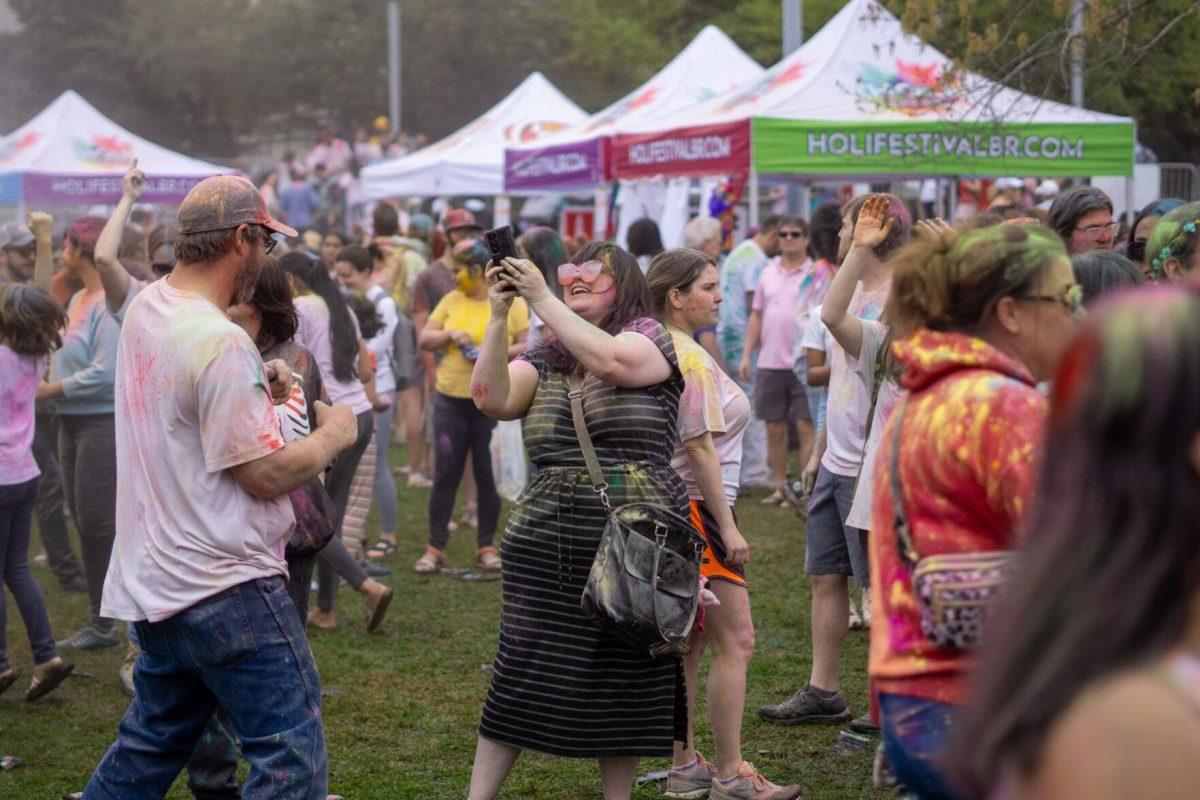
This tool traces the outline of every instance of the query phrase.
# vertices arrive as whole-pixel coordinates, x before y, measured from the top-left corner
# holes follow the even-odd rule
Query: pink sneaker
[[[696,752],[696,764],[685,770],[670,769],[664,795],[669,798],[697,799],[706,797],[715,784],[716,772],[715,766],[705,760],[701,754]]]
[[[709,796],[710,800],[794,800],[801,795],[803,789],[798,785],[783,787],[776,785],[761,775],[753,765],[748,762],[743,762],[736,781],[730,786],[726,786],[722,781],[714,777],[711,792]]]

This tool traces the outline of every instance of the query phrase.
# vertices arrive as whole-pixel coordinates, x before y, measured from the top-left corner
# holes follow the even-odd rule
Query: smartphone
[[[516,248],[511,226],[506,225],[484,232],[484,238],[490,252],[493,264],[499,266],[504,258],[519,258]]]

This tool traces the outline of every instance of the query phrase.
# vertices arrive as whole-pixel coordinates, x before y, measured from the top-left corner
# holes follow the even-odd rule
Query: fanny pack
[[[916,549],[906,512],[902,492],[899,455],[904,414],[908,401],[906,397],[896,411],[897,418],[893,433],[890,463],[890,482],[894,508],[894,525],[898,555],[911,573],[912,589],[918,605],[922,632],[931,643],[940,648],[966,650],[977,648],[985,639],[987,616],[1017,569],[1016,551],[984,551],[948,554],[921,557]]]
[[[599,495],[608,519],[582,595],[581,608],[590,622],[655,658],[686,655],[690,650],[687,641],[695,621],[700,590],[700,563],[706,544],[689,520],[661,504],[643,501],[611,507],[606,482],[582,412],[582,377],[575,373],[568,378],[569,396],[574,424],[593,489]]]

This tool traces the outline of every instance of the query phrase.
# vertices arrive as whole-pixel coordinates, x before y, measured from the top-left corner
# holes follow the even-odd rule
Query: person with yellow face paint
[[[455,495],[470,453],[478,496],[478,528],[476,568],[489,571],[499,571],[501,563],[493,543],[501,502],[494,483],[489,446],[495,422],[476,408],[471,395],[471,377],[491,311],[484,274],[490,255],[486,246],[475,238],[455,244],[450,261],[457,288],[445,295],[435,307],[421,333],[419,343],[421,349],[443,353],[436,371],[436,390],[433,413],[436,466],[429,504],[429,542],[425,552],[413,567],[416,572],[426,574],[439,571],[443,565]],[[518,298],[508,312],[510,359],[524,350],[529,326],[528,306]]]

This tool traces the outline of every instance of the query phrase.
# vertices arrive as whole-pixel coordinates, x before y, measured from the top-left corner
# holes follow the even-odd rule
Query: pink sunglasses
[[[591,260],[581,264],[566,263],[558,266],[557,273],[559,284],[564,287],[570,286],[577,280],[581,280],[586,283],[593,283],[606,268],[605,264],[598,260]]]

